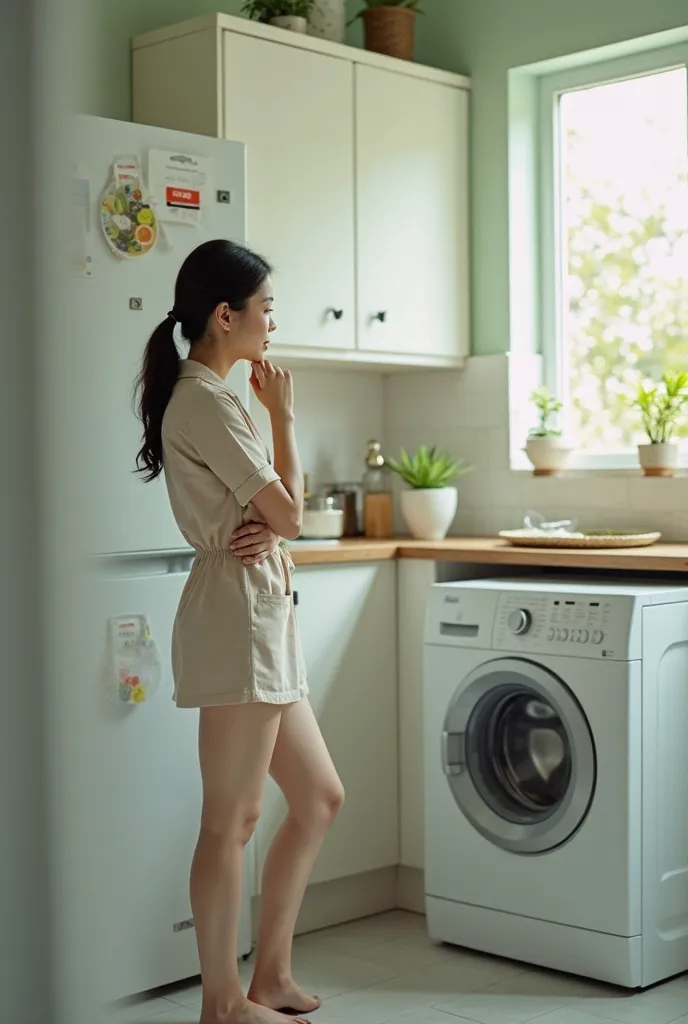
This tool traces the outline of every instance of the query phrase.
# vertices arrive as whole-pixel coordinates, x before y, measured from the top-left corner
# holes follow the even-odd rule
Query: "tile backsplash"
[[[297,369],[292,371],[294,376],[297,442],[304,472],[308,474],[311,489],[334,482],[360,481],[363,475],[367,441],[372,437],[383,441],[383,378],[380,374],[334,370]],[[264,438],[269,441],[271,435],[268,415],[256,400],[252,400],[250,407],[251,415]]]

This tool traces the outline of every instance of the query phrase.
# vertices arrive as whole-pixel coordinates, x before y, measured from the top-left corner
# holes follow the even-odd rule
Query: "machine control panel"
[[[493,642],[498,650],[522,650],[529,653],[553,653],[627,660],[629,655],[628,646],[634,607],[634,600],[620,596],[609,599],[602,595],[554,593],[543,594],[513,591],[500,594],[495,616]]]

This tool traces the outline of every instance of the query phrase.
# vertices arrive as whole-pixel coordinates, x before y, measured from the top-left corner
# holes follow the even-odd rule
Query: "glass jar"
[[[386,465],[379,442],[372,440],[367,443],[366,468],[363,479],[364,501],[364,534],[367,539],[390,539],[393,533],[393,502],[390,471]]]

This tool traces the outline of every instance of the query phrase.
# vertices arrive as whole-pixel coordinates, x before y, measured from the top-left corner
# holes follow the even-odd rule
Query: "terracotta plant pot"
[[[276,27],[301,34],[306,34],[308,29],[308,22],[305,18],[293,16],[279,16],[271,19],[270,24]]]
[[[529,437],[526,443],[525,451],[534,468],[534,476],[553,476],[562,470],[565,466],[570,454],[570,449],[566,447],[562,438],[555,436]]]
[[[384,6],[364,11],[363,16],[365,30],[365,46],[367,50],[396,58],[410,61],[414,60],[416,12],[408,8],[391,6]]]
[[[638,446],[639,461],[645,476],[666,477],[674,476],[678,465],[679,451],[678,445],[673,442],[656,444],[643,444]]]

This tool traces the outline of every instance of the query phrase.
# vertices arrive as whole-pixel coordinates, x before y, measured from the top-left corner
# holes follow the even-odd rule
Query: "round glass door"
[[[563,682],[555,675],[537,665],[515,659],[502,659],[482,666],[466,679],[448,710],[443,737],[443,766],[457,804],[478,830],[496,844],[519,853],[539,853],[561,844],[575,832],[588,812],[595,786],[595,757],[592,737],[584,713]]]

